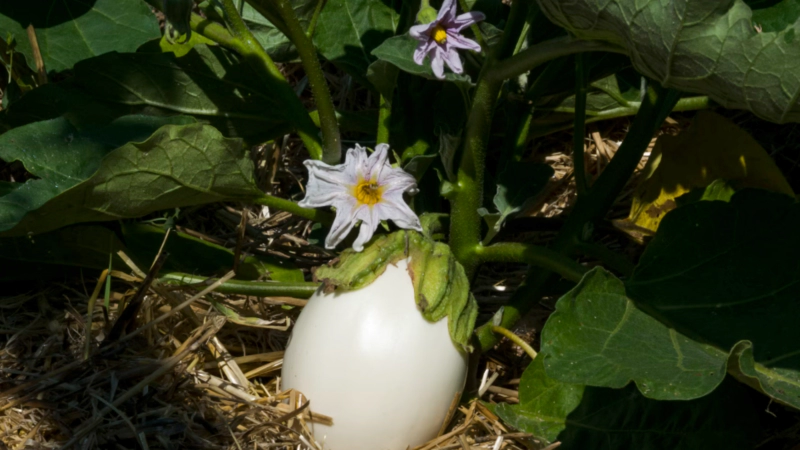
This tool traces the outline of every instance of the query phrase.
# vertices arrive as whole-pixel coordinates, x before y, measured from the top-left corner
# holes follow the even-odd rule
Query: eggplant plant
[[[799,122],[800,10],[794,0],[678,0],[671,2],[572,0],[92,0],[0,1],[0,58],[6,73],[0,117],[0,160],[22,165],[27,178],[0,180],[0,281],[47,278],[67,266],[100,271],[118,263],[116,251],[158,247],[159,238],[129,220],[215,202],[239,202],[287,212],[320,228],[334,260],[305,278],[290,262],[260,256],[243,260],[237,278],[221,285],[220,292],[311,298],[297,321],[283,362],[282,387],[303,393],[314,411],[334,418],[312,430],[320,448],[335,450],[398,450],[425,443],[445,431],[459,402],[474,398],[474,363],[505,336],[525,347],[532,360],[520,379],[519,404],[487,404],[509,427],[528,433],[543,446],[558,442],[567,449],[690,448],[754,448],[764,434],[756,414],[760,400],[781,404],[787,414],[800,408],[800,264],[800,209],[790,185],[763,150],[738,150],[750,141],[703,110],[686,136],[715,123],[730,139],[723,150],[694,157],[710,145],[662,140],[652,150],[629,222],[649,236],[638,261],[605,246],[599,238],[610,228],[609,214],[670,113],[717,108],[741,109],[776,125]],[[571,128],[576,197],[553,238],[542,246],[507,230],[538,231],[525,217],[526,207],[552,183],[553,168],[529,158],[529,150],[544,137]],[[303,191],[279,197],[259,189],[248,148],[281,140],[296,135],[306,155]],[[583,144],[589,123],[631,116],[624,140],[595,180],[588,178]],[[494,263],[524,263],[528,272],[506,304],[491,312],[472,294],[481,268]],[[539,354],[511,331],[526,314],[554,291],[560,296],[539,337]],[[163,282],[181,282],[216,273],[220,265],[187,256],[162,269]],[[331,71],[376,108],[356,112],[331,92]],[[282,64],[301,64],[302,77],[287,77]],[[233,258],[224,248],[206,246],[203,255]],[[184,235],[174,245],[196,248],[199,243]],[[253,281],[269,272],[271,282]]]

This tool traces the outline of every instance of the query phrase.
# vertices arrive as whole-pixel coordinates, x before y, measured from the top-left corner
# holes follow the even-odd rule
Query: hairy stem
[[[304,68],[318,109],[322,134],[323,150],[322,160],[329,164],[338,164],[341,158],[341,145],[340,134],[332,98],[315,48],[311,39],[301,25],[295,13],[290,0],[273,0],[283,21],[286,25],[289,37],[297,50]]]
[[[389,143],[390,132],[389,128],[391,116],[391,99],[386,99],[381,93],[379,101],[379,114],[376,141],[377,144],[385,143]]]
[[[265,195],[253,201],[254,203],[266,206],[291,213],[296,216],[324,224],[329,225],[333,223],[334,215],[326,211],[315,209],[304,208],[300,206],[295,202],[271,195]]]
[[[236,37],[242,43],[237,51],[250,63],[260,67],[266,72],[268,84],[275,86],[275,94],[281,98],[282,102],[288,109],[287,113],[293,120],[297,128],[297,132],[303,141],[312,157],[320,160],[322,156],[322,149],[317,136],[318,130],[309,117],[307,112],[274,62],[248,28],[232,0],[220,0],[226,17]]]
[[[292,283],[280,282],[268,282],[233,280],[228,280],[214,290],[219,293],[265,297],[279,296],[305,299],[310,297],[317,289],[321,283],[307,282],[296,282]],[[182,273],[168,273],[159,278],[159,281],[166,284],[197,284],[214,281],[215,280],[209,280],[205,277]]]
[[[625,140],[609,164],[585,196],[579,197],[570,215],[550,248],[566,256],[572,251],[585,233],[588,224],[603,217],[615,200],[633,173],[655,132],[675,105],[679,95],[676,91],[656,88],[650,88]],[[553,276],[550,270],[536,270],[532,268],[528,273],[526,281],[513,295],[511,301],[504,309],[500,325],[507,328],[511,327],[534,305],[539,301],[541,291]],[[498,340],[490,328],[495,324],[490,322],[483,325],[476,330],[482,352],[492,348]]]
[[[520,262],[552,271],[571,281],[578,282],[588,270],[570,258],[556,251],[544,247],[523,243],[498,243],[487,247],[480,247],[477,255],[480,262]]]

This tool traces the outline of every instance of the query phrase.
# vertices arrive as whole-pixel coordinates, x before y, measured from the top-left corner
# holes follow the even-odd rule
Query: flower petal
[[[373,212],[377,215],[380,220],[390,220],[395,223],[398,227],[405,229],[413,229],[418,231],[422,231],[420,220],[405,202],[402,197],[402,194],[396,191],[394,195],[384,195],[381,202],[377,204],[373,207]]]
[[[480,21],[485,20],[485,15],[481,12],[475,11],[471,11],[455,17],[452,21],[447,24],[447,29],[454,29],[459,32],[465,28]]]
[[[444,79],[444,64],[443,55],[444,51],[441,47],[437,46],[433,55],[431,63],[431,67],[435,76],[440,79]]]
[[[420,41],[426,41],[431,40],[430,33],[431,29],[435,27],[438,23],[438,20],[433,22],[425,24],[411,26],[409,30],[409,35],[413,38]]]
[[[459,74],[463,73],[463,69],[461,60],[459,55],[455,47],[448,45],[448,48],[442,52],[444,60],[453,72]]]
[[[384,170],[378,184],[384,188],[384,194],[390,193],[395,191],[403,193],[415,190],[417,186],[415,178],[410,174],[401,169],[389,168],[391,169]]]
[[[438,44],[432,39],[430,39],[426,42],[421,42],[415,50],[414,55],[414,61],[419,65],[424,65],[424,59],[430,52],[436,48]]]
[[[359,216],[361,223],[358,236],[354,242],[352,248],[358,252],[362,251],[364,244],[368,242],[372,237],[380,222],[380,219],[376,213],[377,212],[375,208],[364,207]]]
[[[356,217],[359,213],[359,210],[367,206],[355,207],[356,201],[352,196],[336,204],[336,216],[325,241],[325,247],[328,249],[334,249],[342,240],[346,238],[354,226],[356,221]]]
[[[456,33],[448,33],[447,44],[452,48],[457,48],[471,50],[478,52],[482,50],[480,45],[475,41]]]
[[[330,166],[319,161],[308,160],[304,162],[309,172],[309,179],[306,186],[306,197],[298,203],[303,207],[320,207],[332,205],[340,199],[351,195],[348,191],[348,187],[353,184],[351,177],[347,174],[344,165]]]
[[[451,22],[455,19],[456,13],[456,0],[444,0],[437,16],[437,20],[433,23],[440,23],[447,24]]]
[[[354,185],[358,183],[360,179],[364,177],[368,158],[366,148],[356,144],[356,147],[348,149],[344,165],[347,167],[348,175],[351,176],[354,181],[351,183]]]
[[[382,170],[387,163],[389,145],[384,143],[376,146],[375,150],[368,158],[365,165],[364,178],[373,182],[378,182]]]

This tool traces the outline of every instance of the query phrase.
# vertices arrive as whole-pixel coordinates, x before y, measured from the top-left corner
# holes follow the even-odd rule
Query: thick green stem
[[[587,94],[588,86],[583,54],[577,54],[575,57],[576,85],[575,104],[575,110],[573,134],[573,161],[577,195],[580,196],[585,195],[588,189],[585,165],[584,148],[585,122]]]
[[[464,141],[464,150],[458,170],[454,195],[451,201],[451,215],[450,244],[456,258],[465,269],[467,276],[471,278],[479,264],[477,253],[480,248],[480,226],[481,220],[477,210],[482,206],[486,152],[489,138],[494,107],[503,82],[503,78],[488,76],[493,69],[494,62],[512,55],[521,30],[524,26],[528,3],[524,1],[513,2],[502,40],[494,53],[487,58],[480,74],[471,110],[467,120]]]
[[[307,282],[296,282],[292,283],[278,282],[264,282],[233,280],[229,280],[218,287],[215,292],[226,294],[246,295],[260,297],[289,297],[305,299],[310,297],[317,289],[321,283]],[[212,279],[210,280],[205,277],[182,273],[168,273],[159,278],[159,281],[166,284],[197,284],[216,281]]]
[[[389,143],[390,132],[389,128],[391,117],[391,99],[387,100],[383,95],[380,95],[379,104],[379,114],[376,141],[378,144],[383,143]]]
[[[296,216],[324,224],[329,225],[333,223],[334,215],[326,211],[314,209],[304,208],[289,200],[270,195],[265,195],[253,201],[254,203],[266,206],[288,212]]]
[[[625,53],[620,47],[597,41],[588,41],[567,37],[553,39],[534,45],[519,53],[495,64],[491,69],[490,73],[491,77],[501,79],[509,79],[521,75],[546,62],[560,57],[578,53],[593,51],[602,51],[620,53]]]
[[[273,0],[283,21],[286,25],[289,37],[297,49],[319,112],[323,146],[323,161],[329,164],[338,164],[341,158],[341,139],[332,98],[315,48],[311,39],[301,25],[295,13],[290,0]]]
[[[520,262],[552,271],[571,281],[578,282],[588,270],[570,258],[560,253],[544,247],[523,243],[498,243],[487,247],[479,247],[477,255],[480,262]]]
[[[633,173],[655,132],[675,105],[679,95],[676,91],[657,88],[650,88],[627,136],[612,160],[585,196],[579,197],[564,226],[550,248],[554,251],[567,255],[573,250],[591,222],[602,218],[613,203]],[[539,301],[541,291],[551,278],[552,272],[548,270],[536,270],[532,268],[528,273],[526,281],[513,295],[510,303],[504,307],[500,325],[507,328],[511,327],[535,304]],[[486,323],[476,330],[482,352],[492,348],[498,340],[491,329],[494,323]]]
[[[220,0],[226,17],[236,37],[242,43],[237,51],[250,63],[261,67],[268,77],[267,82],[276,87],[275,94],[281,98],[282,102],[288,110],[287,115],[293,119],[298,133],[313,159],[322,159],[322,149],[317,136],[318,130],[309,117],[307,111],[270,57],[248,28],[232,0]]]

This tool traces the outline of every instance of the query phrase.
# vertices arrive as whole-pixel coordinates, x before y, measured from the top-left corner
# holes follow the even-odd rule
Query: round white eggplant
[[[284,358],[282,374],[282,388],[300,390],[310,401],[310,410],[333,417],[333,426],[311,424],[316,439],[327,450],[404,450],[434,438],[463,390],[467,368],[467,356],[454,345],[448,330],[447,318],[432,324],[425,320],[417,309],[412,282],[407,271],[407,260],[391,265],[371,284],[359,290],[326,294],[319,291],[312,296],[297,320]]]

